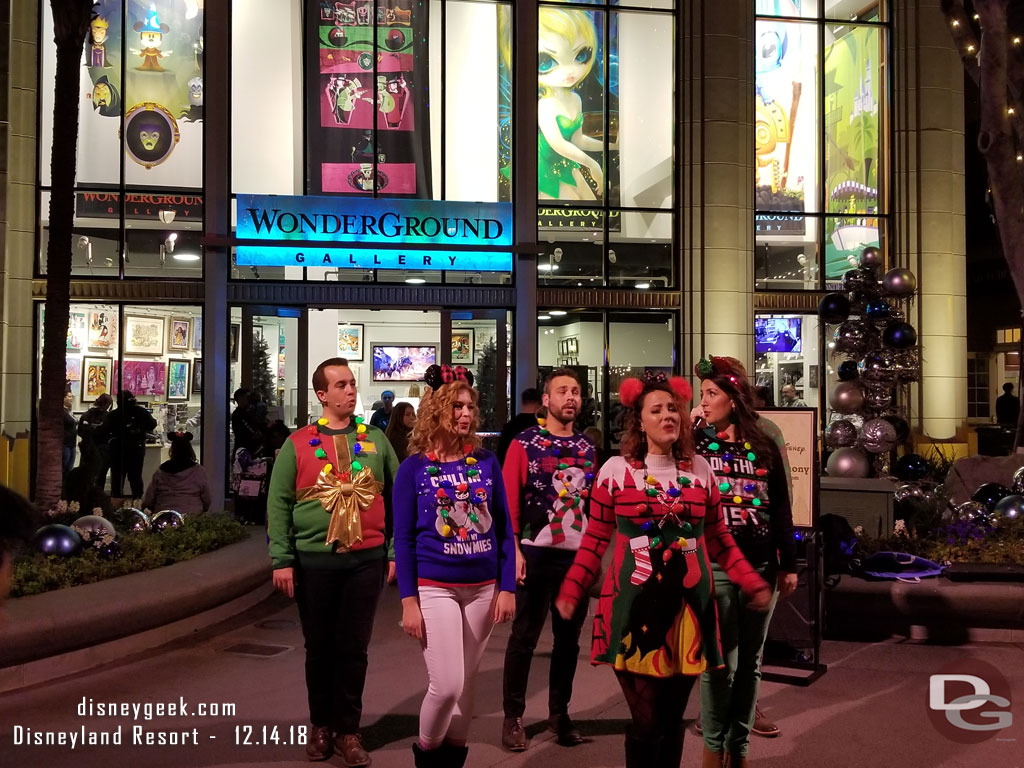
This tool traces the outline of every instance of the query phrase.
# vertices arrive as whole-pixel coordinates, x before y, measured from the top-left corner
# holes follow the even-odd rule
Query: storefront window
[[[755,151],[757,174],[755,194],[755,285],[760,290],[814,290],[823,288],[824,281],[839,279],[849,267],[849,260],[870,245],[885,249],[888,164],[886,67],[888,30],[881,22],[880,4],[825,0],[824,15],[815,23],[788,20],[817,17],[822,11],[820,3],[796,0],[758,0],[756,34]],[[823,22],[843,18],[843,24]]]
[[[539,267],[538,281],[547,285],[595,285],[676,287],[673,265],[674,216],[657,212],[674,207],[675,18],[672,13],[632,13],[604,8],[571,7],[563,5],[540,5],[538,24],[538,240],[546,246]],[[672,10],[672,3],[637,3],[638,7]]]
[[[755,319],[754,337],[755,369],[752,384],[764,388],[763,397],[768,407],[782,407],[799,406],[818,407],[821,372],[819,349],[819,328],[817,315],[757,315]]]
[[[642,376],[645,371],[660,372],[670,375],[676,370],[676,316],[671,313],[660,312],[638,313],[612,313],[542,309],[538,313],[538,374],[541,379],[556,367],[570,367],[576,370],[584,387],[583,402],[577,424],[580,429],[593,427],[600,431],[592,435],[600,446],[615,448],[618,444],[624,411],[618,400],[618,389],[623,379],[632,376]]]
[[[96,3],[82,61],[85,74],[78,130],[73,277],[136,277],[201,279],[202,253],[198,237],[202,225],[204,25],[202,5],[158,0],[102,0]],[[50,148],[53,141],[62,141],[67,132],[53,124],[53,88],[40,89],[40,141],[41,227],[39,269],[44,274],[49,223]],[[52,38],[46,35],[41,50],[41,83],[53,83],[57,58]],[[53,29],[50,5],[43,3],[42,29]]]
[[[134,467],[140,471],[143,485],[147,483],[160,463],[168,458],[168,431],[192,432],[195,454],[201,459],[201,398],[203,382],[203,324],[201,307],[74,303],[70,309],[66,359],[66,377],[72,397],[71,412],[78,421],[91,409],[97,409],[113,398],[111,409],[118,408],[129,391],[155,421],[155,426],[137,437],[144,449],[133,452],[127,442],[116,434],[79,430],[75,464],[113,497],[132,496],[139,489],[130,482]],[[40,367],[46,306],[39,304],[38,345]]]

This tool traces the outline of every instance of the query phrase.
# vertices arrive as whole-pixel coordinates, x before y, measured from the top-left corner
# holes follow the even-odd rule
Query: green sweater
[[[362,511],[363,542],[347,552],[336,552],[336,544],[330,548],[325,545],[330,516],[317,498],[296,502],[297,489],[312,486],[326,461],[339,465],[333,441],[335,435],[344,436],[348,443],[350,456],[355,456],[356,431],[354,422],[343,430],[309,427],[297,429],[282,446],[274,466],[268,494],[268,525],[269,551],[274,569],[293,567],[297,563],[308,568],[350,568],[371,558],[394,557],[390,542],[391,488],[399,464],[396,454],[382,431],[368,424],[366,434],[358,460],[372,471],[374,478],[384,486],[381,494],[368,509]],[[321,447],[328,452],[327,460],[315,457],[316,447],[309,445],[310,439],[322,438]]]

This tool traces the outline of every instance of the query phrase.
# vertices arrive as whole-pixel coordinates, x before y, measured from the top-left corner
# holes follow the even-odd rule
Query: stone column
[[[895,85],[893,117],[895,126],[895,186],[891,209],[895,213],[894,263],[908,267],[918,276],[919,292],[908,319],[916,326],[921,340],[922,378],[911,398],[912,425],[936,440],[952,437],[967,419],[966,338],[966,282],[964,132],[964,70],[937,0],[912,0],[898,5],[894,19]]]
[[[684,294],[682,371],[687,375],[698,358],[709,354],[734,356],[750,368],[753,349],[753,204],[754,182],[753,153],[753,53],[754,5],[746,0],[706,0],[684,5],[681,79],[683,83],[683,282]]]
[[[35,0],[0,0],[0,36],[9,46],[0,45],[4,72],[0,77],[0,85],[6,98],[0,99],[0,259],[0,312],[0,371],[0,431],[12,437],[30,430],[33,410],[32,373],[35,362],[32,351],[32,283],[36,250],[35,233],[38,219],[36,201],[36,143],[38,32],[39,3]]]

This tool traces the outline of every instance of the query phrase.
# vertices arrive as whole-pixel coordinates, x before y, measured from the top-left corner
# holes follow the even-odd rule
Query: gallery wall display
[[[363,361],[364,329],[364,324],[348,324],[338,323],[338,351],[340,356],[352,361]]]
[[[193,333],[192,348],[197,352],[201,352],[203,347],[203,320],[202,316],[197,316],[192,319],[193,323]]]
[[[125,334],[124,353],[134,355],[161,355],[165,352],[164,345],[165,319],[160,317],[133,315],[125,315]]]
[[[451,337],[451,362],[472,365],[475,359],[475,330],[466,328],[468,329],[453,329]]]
[[[166,363],[162,361],[150,360],[125,360],[123,374],[119,375],[119,364],[115,362],[112,390],[115,394],[119,391],[119,382],[123,383],[124,389],[133,393],[136,397],[151,396],[163,396],[166,392]]]

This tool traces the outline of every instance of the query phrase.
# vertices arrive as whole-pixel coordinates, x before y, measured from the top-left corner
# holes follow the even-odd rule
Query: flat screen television
[[[376,345],[372,346],[372,381],[422,381],[428,367],[436,362],[436,345],[412,346],[397,346]]]
[[[755,354],[763,354],[771,352],[788,353],[802,353],[802,319],[798,317],[757,317],[755,321]]]

